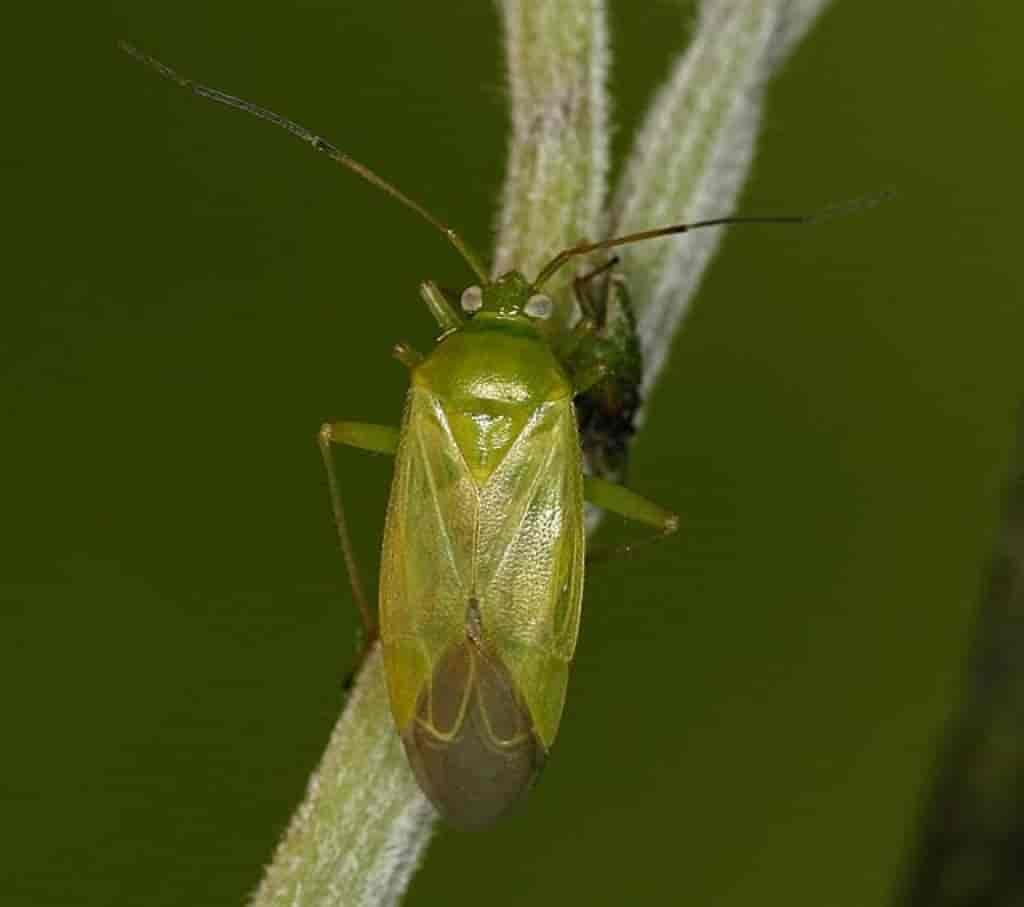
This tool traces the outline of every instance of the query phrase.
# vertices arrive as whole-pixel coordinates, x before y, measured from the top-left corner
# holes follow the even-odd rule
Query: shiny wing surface
[[[383,539],[380,590],[381,633],[393,711],[398,729],[404,732],[414,715],[419,694],[427,687],[433,669],[451,645],[465,640],[466,612],[472,582],[473,550],[479,501],[477,489],[454,440],[437,397],[415,387],[409,393],[398,450]]]
[[[540,739],[549,747],[555,737],[565,697],[569,666],[577,639],[583,584],[584,550],[582,463],[575,416],[570,399],[549,402],[540,406],[480,492],[480,515],[474,579],[478,597],[484,639],[500,656],[528,704]]]

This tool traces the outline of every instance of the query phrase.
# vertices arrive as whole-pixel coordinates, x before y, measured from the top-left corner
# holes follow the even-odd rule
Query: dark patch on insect
[[[643,375],[643,360],[636,328],[636,319],[624,277],[611,269],[618,260],[613,258],[601,268],[577,279],[575,287],[582,311],[594,324],[592,344],[581,344],[580,351],[570,358],[569,367],[574,372],[602,364],[607,374],[584,392],[575,397],[575,405],[582,449],[589,467],[595,475],[621,481],[627,472],[630,442],[636,431],[635,419],[641,403],[640,387]]]
[[[421,788],[449,822],[463,829],[481,828],[494,822],[530,789],[546,759],[547,751],[535,733],[529,709],[500,657],[481,646],[469,636],[452,646],[438,664],[420,696],[414,718],[402,738],[406,753]]]

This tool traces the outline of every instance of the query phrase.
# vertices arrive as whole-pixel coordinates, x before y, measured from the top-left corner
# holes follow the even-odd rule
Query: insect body
[[[475,272],[479,283],[464,290],[458,308],[429,280],[420,292],[443,332],[426,358],[402,344],[394,352],[412,374],[401,428],[350,422],[325,423],[319,435],[339,536],[369,648],[381,639],[393,717],[422,790],[452,823],[478,828],[496,819],[530,787],[547,756],[559,726],[579,623],[584,573],[583,499],[668,534],[677,528],[675,515],[620,485],[584,473],[575,398],[592,458],[618,468],[631,429],[641,362],[635,337],[601,333],[603,317],[591,318],[577,277],[577,290],[584,317],[570,333],[540,330],[556,304],[541,291],[550,277],[575,258],[613,247],[702,227],[737,222],[805,222],[808,218],[728,218],[664,227],[593,242],[582,241],[558,253],[532,280],[515,270],[492,280],[471,247],[418,203],[314,133],[270,111],[185,78],[125,43],[123,50],[191,92],[275,123],[394,197],[441,231]],[[350,542],[331,446],[337,443],[397,456],[384,534],[378,617],[367,603]],[[607,263],[588,276],[607,271]]]
[[[543,762],[559,724],[579,622],[584,557],[582,461],[572,401],[573,382],[525,313],[530,287],[514,272],[482,289],[481,309],[413,371],[385,528],[380,581],[380,628],[393,712],[412,766],[424,790],[456,823],[474,826],[493,820],[530,784]]]
[[[350,571],[356,576],[329,446],[332,442],[397,454],[384,535],[380,584],[379,629],[394,720],[420,786],[450,821],[465,828],[486,825],[503,813],[533,782],[557,734],[578,630],[584,571],[583,499],[589,500],[667,532],[676,528],[674,515],[624,488],[586,475],[573,400],[604,376],[588,358],[564,359],[538,327],[552,312],[553,302],[516,271],[463,292],[461,315],[429,281],[421,291],[445,332],[426,359],[400,348],[412,378],[401,430],[355,423],[331,423],[322,428],[321,443]]]

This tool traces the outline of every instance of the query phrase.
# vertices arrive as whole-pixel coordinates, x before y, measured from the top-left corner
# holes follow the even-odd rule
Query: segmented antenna
[[[196,95],[245,112],[282,128],[385,192],[418,214],[445,236],[462,256],[483,284],[488,282],[487,271],[476,253],[455,231],[433,216],[427,209],[365,166],[306,128],[272,111],[182,76],[173,69],[124,41],[118,41],[119,48],[157,73]]]
[[[814,214],[758,217],[738,216],[716,218],[655,228],[623,235],[595,242],[584,241],[564,249],[542,268],[533,284],[534,288],[538,289],[572,258],[599,250],[635,243],[651,239],[688,232],[697,229],[718,226],[752,224],[808,224],[820,222],[872,207],[894,196],[890,190],[830,207]]]

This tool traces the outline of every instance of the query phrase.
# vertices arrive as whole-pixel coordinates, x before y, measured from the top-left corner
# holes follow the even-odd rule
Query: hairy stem
[[[505,28],[509,91],[511,103],[511,134],[494,261],[495,275],[516,268],[532,279],[544,263],[567,245],[598,232],[606,193],[609,153],[606,88],[608,61],[604,0],[501,0],[500,9]],[[547,289],[555,294],[566,287],[571,275],[560,274]]]
[[[416,785],[391,719],[380,651],[377,645],[364,663],[319,766],[309,782],[306,799],[293,818],[251,903],[253,907],[281,907],[285,905],[365,907],[398,904],[429,838],[435,821],[435,812]]]
[[[703,0],[697,31],[689,50],[679,58],[655,98],[636,140],[612,206],[611,233],[615,236],[675,222],[700,220],[731,214],[750,169],[762,113],[766,84],[829,0]],[[702,276],[721,239],[722,229],[710,228],[678,238],[661,239],[624,248],[621,256],[638,314],[638,328],[645,357],[644,391],[649,392],[662,368],[673,339]]]

